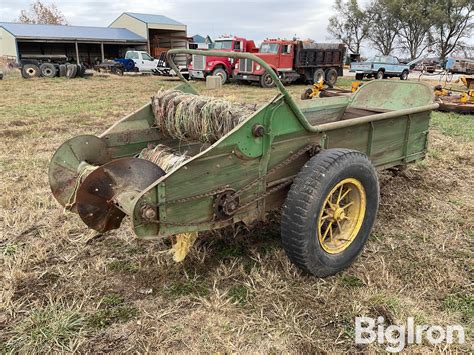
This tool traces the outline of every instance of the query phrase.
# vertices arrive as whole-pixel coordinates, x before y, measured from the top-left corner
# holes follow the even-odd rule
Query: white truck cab
[[[159,61],[151,56],[145,51],[127,51],[125,55],[125,59],[131,59],[134,61],[135,65],[139,72],[151,72],[157,69],[158,63]]]

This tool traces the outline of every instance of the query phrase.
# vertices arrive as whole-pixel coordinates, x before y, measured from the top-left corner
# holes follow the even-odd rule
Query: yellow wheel
[[[336,254],[348,248],[355,238],[360,230],[365,215],[366,203],[366,197],[365,190],[360,181],[353,178],[348,178],[337,183],[327,196],[318,218],[318,239],[323,249],[330,254]]]
[[[283,247],[291,261],[302,269],[320,277],[332,275],[342,270],[351,264],[361,252],[370,234],[378,210],[379,188],[376,171],[366,156],[359,152],[346,149],[329,149],[321,152],[309,160],[298,174],[289,192],[283,208],[281,230]]]

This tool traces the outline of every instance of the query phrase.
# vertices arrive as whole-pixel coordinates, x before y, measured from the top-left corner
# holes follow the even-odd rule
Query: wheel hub
[[[365,214],[366,200],[365,191],[361,183],[352,177],[341,181],[329,192],[322,207],[318,222],[318,239],[323,249],[330,254],[335,254],[343,251],[348,248],[356,237],[362,225]]]
[[[337,221],[342,222],[345,218],[345,214],[343,209],[339,207],[338,207],[334,210],[333,215],[333,219],[336,223]]]

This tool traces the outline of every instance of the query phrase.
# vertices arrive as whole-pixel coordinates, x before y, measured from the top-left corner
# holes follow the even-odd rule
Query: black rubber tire
[[[264,88],[270,88],[275,87],[276,84],[267,71],[265,71],[260,78],[260,86]]]
[[[65,77],[67,72],[67,68],[66,64],[62,64],[60,65],[59,66],[59,77]]]
[[[313,75],[313,83],[317,83],[321,80],[325,81],[325,74],[323,69],[316,69]]]
[[[119,76],[123,76],[124,72],[124,71],[123,67],[115,66],[111,68],[111,73]]]
[[[77,65],[75,64],[67,64],[67,68],[66,77],[72,79],[70,78],[75,78],[77,73]]]
[[[83,65],[81,64],[77,64],[76,78],[77,77],[82,77]]]
[[[400,80],[407,80],[408,78],[409,72],[408,70],[404,70],[400,75]]]
[[[219,76],[221,79],[222,84],[225,84],[228,80],[228,76],[226,71],[222,68],[217,68],[213,70],[212,75],[213,76]]]
[[[50,78],[54,78],[57,74],[57,70],[55,65],[51,63],[42,63],[39,68],[42,77]]]
[[[313,91],[312,88],[307,88],[301,95],[301,100],[306,100],[311,99],[311,98],[310,94],[311,95]]]
[[[290,260],[301,269],[319,277],[325,277],[336,273],[346,268],[355,260],[362,250],[369,236],[376,217],[379,201],[379,186],[376,171],[367,156],[357,151],[346,149],[328,149],[316,155],[307,162],[298,174],[287,196],[282,213],[281,234],[283,247]],[[327,253],[320,244],[317,232],[317,220],[326,197],[336,184],[346,178],[356,178],[364,188],[366,196],[366,208],[364,218],[359,231],[355,238],[346,249],[336,254]]]
[[[332,87],[336,84],[338,76],[337,70],[333,68],[329,68],[325,73],[325,80],[328,86]]]
[[[34,64],[26,64],[24,65],[23,66],[21,72],[23,78],[28,79],[39,77],[41,72],[38,66]]]
[[[383,79],[385,76],[384,71],[380,70],[376,73],[375,78],[376,79]]]
[[[364,74],[360,73],[356,73],[355,78],[355,80],[363,80],[364,76]]]

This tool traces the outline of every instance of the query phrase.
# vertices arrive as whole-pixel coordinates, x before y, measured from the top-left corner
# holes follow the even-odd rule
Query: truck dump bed
[[[331,66],[337,68],[342,68],[345,52],[345,47],[343,44],[325,43],[317,43],[301,41],[298,41],[296,46],[295,59],[295,68],[302,68]]]

